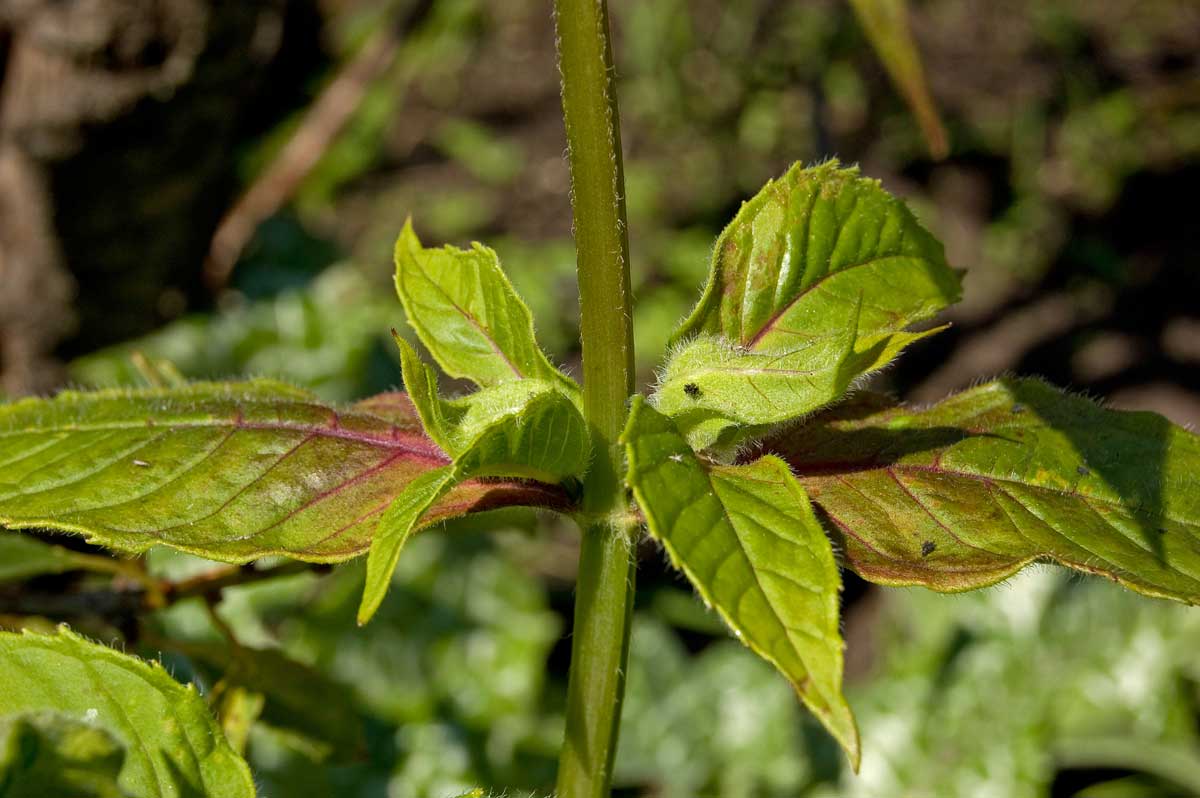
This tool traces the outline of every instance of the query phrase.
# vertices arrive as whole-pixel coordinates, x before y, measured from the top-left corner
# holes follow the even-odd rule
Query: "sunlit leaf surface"
[[[366,552],[379,517],[413,479],[450,461],[421,431],[410,405],[402,394],[387,395],[342,411],[322,404],[306,392],[272,381],[226,384],[194,384],[179,389],[61,394],[52,400],[27,400],[0,407],[0,522],[13,528],[46,527],[81,533],[94,542],[125,552],[140,552],[160,543],[215,559],[239,563],[276,553],[310,561],[340,561]],[[511,504],[562,505],[560,490],[528,481],[490,480],[461,483],[423,515],[427,522]]]
[[[715,440],[713,417],[731,426],[774,423],[800,417],[841,397],[855,378],[885,366],[921,334],[904,332],[911,325],[928,319],[960,297],[959,276],[946,264],[942,245],[921,226],[903,202],[885,192],[877,181],[860,177],[857,168],[842,169],[835,161],[807,169],[798,164],[747,202],[716,243],[709,280],[701,300],[674,336],[678,346],[667,366],[655,399],[656,405],[690,429],[708,421],[692,443],[704,447]]]
[[[635,402],[626,436],[630,483],[652,535],[663,543],[671,558],[744,643],[781,670],[793,684],[801,698],[844,747],[856,767],[859,754],[858,732],[842,693],[842,642],[838,627],[840,579],[830,545],[803,492],[782,461],[770,456],[744,466],[711,465],[699,460],[672,422],[639,399]]]
[[[427,249],[419,241],[409,221],[401,233],[395,245],[396,286],[410,324],[439,365],[451,376],[469,379],[484,387],[515,379],[533,378],[554,382],[570,392],[578,388],[551,364],[536,343],[531,314],[504,274],[494,251],[476,243],[470,251],[447,247]]]
[[[1067,395],[1037,380],[1014,380],[992,382],[950,398],[927,410],[833,410],[828,418],[784,434],[766,446],[787,460],[833,529],[844,537],[846,562],[866,578],[886,584],[917,584],[948,591],[968,590],[998,582],[1032,562],[1044,560],[1107,576],[1141,593],[1200,603],[1200,438],[1153,414],[1110,411],[1084,398]]]

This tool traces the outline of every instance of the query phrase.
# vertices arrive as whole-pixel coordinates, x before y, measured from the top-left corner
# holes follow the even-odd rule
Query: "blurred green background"
[[[120,3],[30,3],[0,11],[1,179],[32,192],[0,207],[0,382],[11,395],[72,383],[101,386],[137,383],[131,353],[169,360],[189,377],[278,376],[345,401],[397,386],[401,373],[387,330],[405,324],[390,285],[392,240],[409,214],[424,242],[491,244],[536,316],[540,340],[556,360],[578,374],[577,300],[552,21],[548,0],[281,0],[249,5],[211,0],[128,3],[166,16],[200,8],[198,40],[167,36],[162,56],[104,14]],[[875,387],[924,402],[1004,371],[1038,374],[1121,407],[1155,409],[1181,424],[1200,425],[1200,230],[1193,201],[1200,176],[1200,5],[1182,0],[913,0],[912,27],[951,140],[948,158],[935,161],[845,0],[610,0],[618,61],[641,381],[650,384],[670,332],[698,295],[714,238],[745,198],[792,162],[841,157],[905,196],[965,273],[965,301],[949,313],[952,329],[918,346]],[[845,603],[849,695],[864,734],[863,770],[856,777],[778,675],[731,639],[650,544],[642,550],[637,614],[617,778],[620,797],[1133,798],[1200,796],[1200,613],[1039,567],[998,588],[956,597],[869,587],[848,574]],[[381,615],[363,631],[354,627],[361,563],[228,591],[219,613],[243,644],[302,662],[309,692],[285,697],[251,731],[247,750],[265,797],[444,798],[480,786],[513,796],[548,792],[561,731],[577,533],[559,521],[473,523],[419,538],[406,553]],[[199,602],[181,604],[132,630],[100,614],[68,620],[152,656],[162,650],[178,676],[211,688],[222,670],[220,632]],[[27,101],[37,59],[68,64],[91,92],[130,58],[146,84],[104,106],[73,101],[68,80],[55,103]],[[158,552],[153,564],[165,574],[204,568],[190,558]],[[184,72],[167,70],[174,57],[193,59]],[[107,59],[86,55],[108,36]],[[58,580],[31,589],[73,590]]]

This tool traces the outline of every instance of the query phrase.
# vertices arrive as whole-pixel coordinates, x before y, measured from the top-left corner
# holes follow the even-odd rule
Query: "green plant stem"
[[[555,0],[564,118],[568,140],[581,311],[584,409],[593,439],[594,460],[584,486],[581,515],[583,531],[568,692],[567,721],[557,785],[559,798],[603,798],[609,794],[623,695],[634,587],[634,548],[623,486],[620,438],[627,415],[626,401],[634,390],[632,311],[621,148],[606,0]]]

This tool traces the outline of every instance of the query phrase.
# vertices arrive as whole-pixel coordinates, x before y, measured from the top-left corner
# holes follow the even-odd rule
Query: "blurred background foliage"
[[[1190,198],[1200,174],[1200,6],[1176,0],[914,0],[910,22],[949,135],[949,157],[935,161],[845,0],[610,0],[619,68],[640,375],[648,385],[672,328],[698,295],[714,238],[744,199],[793,161],[841,157],[906,197],[966,274],[965,301],[950,313],[954,328],[917,348],[876,387],[923,402],[1008,369],[1033,374],[1186,424],[1200,424],[1200,230]],[[245,228],[231,250],[170,251],[161,270],[108,272],[104,280],[137,284],[128,290],[90,290],[105,254],[69,223],[56,226],[64,267],[78,287],[69,312],[77,322],[48,352],[54,380],[106,386],[137,383],[132,353],[170,361],[187,377],[282,376],[333,400],[350,400],[398,385],[400,368],[387,331],[404,323],[391,287],[391,242],[408,214],[426,242],[482,240],[495,248],[536,316],[540,340],[558,361],[578,373],[577,304],[552,22],[543,0],[280,0],[275,56],[261,76],[273,101],[227,103],[240,124],[218,159],[228,179],[191,187],[219,212],[175,218],[206,241],[218,226]],[[617,781],[620,796],[1121,798],[1200,795],[1200,614],[1128,594],[1108,584],[1038,568],[993,590],[949,598],[915,590],[878,591],[849,576],[845,596],[849,692],[865,741],[862,773],[855,777],[779,676],[733,641],[648,545],[644,550]],[[363,570],[357,563],[226,590],[213,613],[198,597],[136,622],[101,609],[11,612],[17,594],[86,592],[90,577],[50,574],[20,586],[0,584],[0,623],[24,627],[66,618],[90,633],[169,660],[178,678],[197,680],[248,753],[265,796],[455,796],[479,785],[512,796],[545,794],[554,777],[569,645],[576,533],[553,519],[508,517],[473,522],[419,538],[406,554],[381,615],[362,631],[353,624]],[[122,200],[121,180],[79,182],[81,158],[134,158],[131,143],[88,125],[76,150],[47,161],[54,214],[105,205],[127,213],[105,236],[133,242],[152,236],[160,218]],[[212,565],[156,551],[152,567],[180,579]],[[138,101],[169,106],[192,101],[184,91]]]

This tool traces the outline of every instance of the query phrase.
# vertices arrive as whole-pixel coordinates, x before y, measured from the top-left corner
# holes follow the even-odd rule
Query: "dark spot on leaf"
[[[686,395],[693,399],[700,397],[702,392],[698,385],[694,383],[687,383],[684,387],[684,391]]]
[[[1019,414],[1024,412],[1025,408],[1023,404],[1017,403],[1012,406],[1011,411],[1014,414]]]
[[[927,557],[934,552],[936,548],[936,544],[932,541],[926,541],[922,542],[921,551],[922,557]]]
[[[1077,467],[1076,472],[1081,476],[1086,476],[1090,475],[1090,470],[1086,467],[1081,465]]]

